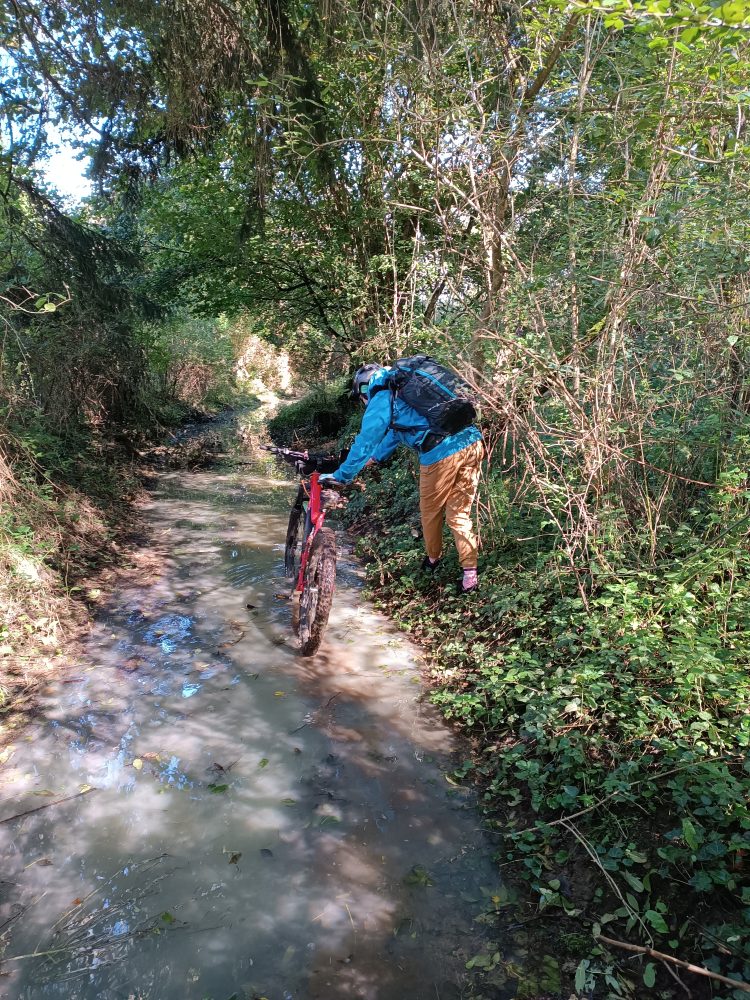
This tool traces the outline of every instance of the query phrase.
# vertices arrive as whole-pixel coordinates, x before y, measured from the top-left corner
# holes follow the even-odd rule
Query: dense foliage
[[[597,568],[584,589],[539,513],[512,507],[502,477],[490,474],[481,488],[483,551],[480,595],[466,599],[455,596],[458,562],[446,537],[446,559],[436,579],[420,573],[421,556],[416,463],[405,456],[367,477],[367,490],[351,497],[344,519],[359,536],[358,550],[367,560],[370,595],[429,650],[435,703],[476,737],[476,754],[459,772],[480,782],[491,826],[500,834],[499,858],[506,876],[525,884],[530,905],[553,918],[547,925],[557,955],[577,958],[576,985],[582,996],[641,996],[647,987],[671,997],[668,974],[645,956],[638,965],[620,966],[618,950],[594,942],[600,934],[694,959],[713,971],[744,982],[749,978],[747,853],[750,836],[749,602],[750,564],[747,548],[733,537],[735,522],[750,519],[747,490],[722,489],[703,513],[703,527],[712,544],[696,549],[695,513],[672,532],[670,548],[651,566],[633,566],[613,551],[609,568]],[[330,399],[318,393],[283,411],[273,430],[311,446],[316,439],[316,412],[329,413]],[[744,994],[719,986],[710,995],[727,999]],[[498,948],[504,935],[502,915],[508,900],[498,904]],[[476,968],[493,967],[490,955],[477,957]],[[356,429],[356,415],[340,440],[343,444]]]
[[[479,395],[492,469],[482,497],[484,591],[468,611],[426,591],[413,574],[417,545],[412,473],[401,465],[370,490],[370,504],[390,511],[381,536],[367,541],[388,605],[431,643],[438,656],[445,710],[485,736],[489,764],[482,769],[490,799],[518,812],[508,852],[523,860],[544,907],[583,908],[605,933],[672,951],[747,980],[747,643],[750,420],[748,416],[748,93],[750,12],[746,0],[561,0],[538,6],[495,0],[383,0],[312,4],[303,0],[11,1],[0,15],[4,57],[0,63],[3,357],[0,366],[0,547],[6,574],[17,579],[20,553],[44,567],[38,497],[57,507],[63,487],[92,492],[113,441],[133,444],[128,426],[177,418],[177,407],[231,399],[235,366],[268,367],[250,341],[288,351],[299,383],[336,380],[358,361],[426,349],[459,366]],[[74,212],[62,205],[44,176],[44,156],[61,131],[90,155],[96,195]],[[601,951],[581,956],[579,992],[683,991],[662,965],[645,962],[640,981],[630,987]],[[276,421],[279,436],[336,435],[347,416],[335,385]],[[599,882],[580,905],[564,881],[585,857]]]

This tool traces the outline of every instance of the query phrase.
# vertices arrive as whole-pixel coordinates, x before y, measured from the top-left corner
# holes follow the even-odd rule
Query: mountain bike
[[[346,484],[337,484],[337,490],[320,488],[320,472],[333,472],[340,465],[340,458],[335,456],[315,456],[308,453],[265,445],[261,447],[294,466],[301,479],[290,513],[285,542],[284,562],[286,575],[296,580],[292,595],[292,615],[293,625],[300,641],[300,650],[303,656],[310,656],[318,650],[329,618],[335,586],[337,552],[335,534],[331,528],[324,526],[327,512],[343,505],[345,501],[339,490],[346,489]]]

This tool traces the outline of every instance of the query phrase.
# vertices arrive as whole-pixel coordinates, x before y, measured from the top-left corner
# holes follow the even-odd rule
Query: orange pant
[[[431,465],[421,465],[419,486],[421,518],[426,550],[429,557],[434,560],[440,557],[442,550],[443,516],[452,531],[458,552],[461,568],[472,569],[477,567],[477,540],[472,521],[472,509],[476,495],[484,449],[481,441],[476,441],[465,448]]]

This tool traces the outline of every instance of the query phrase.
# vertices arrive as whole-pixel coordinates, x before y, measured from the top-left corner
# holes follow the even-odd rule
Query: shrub
[[[750,982],[750,895],[746,868],[750,839],[750,662],[750,554],[746,542],[746,494],[733,488],[672,532],[658,565],[645,569],[621,559],[586,576],[573,571],[540,516],[517,511],[485,534],[480,594],[466,601],[452,595],[458,566],[449,541],[442,575],[427,581],[417,572],[422,553],[419,539],[415,465],[401,457],[349,503],[345,517],[360,534],[359,551],[369,560],[368,577],[374,598],[433,652],[434,702],[480,738],[476,766],[490,820],[502,835],[500,859],[527,882],[540,910],[575,914],[597,933],[644,942]],[[579,978],[589,989],[612,963],[593,940]],[[501,482],[490,479],[488,505],[503,509],[505,498]],[[643,995],[624,973],[618,980],[623,995]],[[593,863],[596,888],[587,889],[592,879],[575,875]]]
[[[348,380],[341,379],[333,383],[315,388],[300,400],[284,407],[269,423],[269,431],[274,441],[281,445],[308,447],[319,447],[321,442],[329,442],[340,436],[353,416],[358,419],[353,403],[348,397]]]

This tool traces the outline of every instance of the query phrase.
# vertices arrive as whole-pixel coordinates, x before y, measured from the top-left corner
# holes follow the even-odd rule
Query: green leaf
[[[644,916],[645,920],[659,933],[668,933],[668,927],[661,914],[655,910],[651,909],[645,911]]]
[[[735,25],[741,24],[750,19],[750,12],[746,3],[741,0],[732,0],[732,2],[725,3],[720,6],[716,12],[726,24]]]
[[[583,959],[579,964],[576,970],[575,979],[574,983],[576,991],[581,992],[586,985],[588,969],[590,964],[589,960]]]
[[[258,767],[262,769],[268,766],[269,762],[269,759],[264,757],[259,761],[258,766]]]
[[[684,840],[693,851],[698,849],[700,842],[697,831],[692,823],[689,819],[685,818],[682,822],[682,831]]]
[[[209,791],[215,794],[220,794],[226,792],[229,787],[229,784],[220,784],[212,783],[207,786]]]
[[[629,849],[626,852],[627,856],[635,863],[645,864],[647,860],[647,855],[641,852],[635,850]]]
[[[697,892],[709,892],[713,890],[714,886],[713,881],[709,875],[703,871],[699,871],[692,876],[689,883]]]
[[[655,984],[656,978],[656,967],[654,963],[648,963],[644,969],[643,978],[643,982],[648,988],[652,988]]]
[[[639,893],[644,891],[644,886],[642,881],[636,876],[627,871],[622,871],[621,873],[623,877],[634,890]]]
[[[166,911],[160,915],[160,919],[167,924],[171,924],[175,922],[175,918],[170,912]]]

